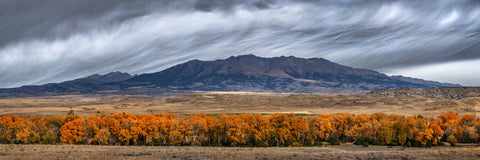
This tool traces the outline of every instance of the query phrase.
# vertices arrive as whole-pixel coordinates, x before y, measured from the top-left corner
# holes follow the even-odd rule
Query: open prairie
[[[167,146],[163,147],[137,146],[102,146],[80,145],[0,145],[0,159],[30,159],[130,159],[220,159],[224,160],[233,159],[290,159],[389,159],[480,159],[480,148],[476,148],[471,146],[465,147],[445,147],[423,148],[410,148],[402,149],[398,147],[389,148],[385,147],[361,147],[350,144],[343,144],[335,147],[289,147],[249,148],[227,147],[187,147]]]
[[[46,116],[65,115],[72,109],[77,115],[100,113],[124,113],[135,114],[166,113],[185,114],[208,113],[218,114],[227,113],[288,113],[307,114],[343,113],[366,114],[381,112],[389,114],[434,116],[450,111],[458,112],[461,115],[470,114],[475,115],[477,110],[480,109],[480,98],[467,98],[458,100],[436,99],[405,97],[386,97],[375,95],[319,95],[297,94],[254,93],[242,92],[212,92],[214,93],[193,94],[171,97],[125,96],[62,96],[50,97],[22,98],[0,99],[0,115],[12,115],[10,114],[22,115],[29,114]]]

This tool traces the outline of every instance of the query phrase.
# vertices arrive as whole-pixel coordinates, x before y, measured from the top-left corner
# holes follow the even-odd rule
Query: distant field
[[[475,115],[476,111],[480,109],[480,98],[469,98],[458,100],[450,100],[404,97],[386,97],[375,95],[324,95],[290,94],[257,93],[239,92],[232,93],[226,92],[214,92],[216,93],[182,95],[182,96],[164,98],[141,96],[110,96],[106,97],[92,96],[66,96],[33,98],[11,99],[0,99],[0,115],[8,115],[15,114],[20,115],[29,114],[46,116],[65,115],[71,110],[80,115],[84,114],[103,113],[126,113],[133,114],[166,113],[185,114],[208,113],[214,114],[233,113],[292,113],[305,115],[312,114],[339,113],[369,114],[380,112],[390,114],[436,116],[449,111],[457,112],[461,115],[469,114]]]
[[[389,148],[385,147],[369,147],[367,148],[355,146],[351,144],[342,144],[341,146],[333,147],[289,147],[249,148],[227,147],[177,147],[173,146],[163,147],[135,146],[101,146],[79,145],[0,145],[0,159],[100,159],[217,159],[221,160],[238,159],[255,159],[266,160],[273,159],[277,160],[282,159],[380,159],[441,159],[450,160],[455,159],[459,160],[464,159],[480,159],[480,148],[470,147],[446,147],[424,148],[407,148],[404,150],[398,147]]]

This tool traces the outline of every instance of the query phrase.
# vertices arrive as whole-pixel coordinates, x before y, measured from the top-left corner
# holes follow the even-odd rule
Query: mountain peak
[[[231,56],[225,60],[234,59],[238,59],[253,58],[261,58],[263,57],[259,57],[255,55],[251,54],[247,54],[243,55]]]
[[[97,74],[92,75],[84,78],[76,79],[68,82],[75,83],[80,83],[78,82],[87,83],[91,83],[95,85],[105,84],[108,83],[124,81],[133,77],[130,74],[117,71],[113,72],[111,72],[103,75]]]

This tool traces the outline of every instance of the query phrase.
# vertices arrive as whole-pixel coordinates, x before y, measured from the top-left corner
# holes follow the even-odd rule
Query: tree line
[[[0,117],[0,143],[5,144],[81,144],[104,145],[167,145],[190,146],[257,146],[261,147],[276,146],[312,146],[321,145],[326,142],[332,145],[349,142],[361,145],[378,145],[427,147],[441,145],[446,141],[453,145],[457,143],[479,143],[480,119],[470,115],[459,116],[458,113],[449,112],[441,114],[437,117],[407,116],[381,113],[369,114],[329,114],[309,116],[296,116],[292,114],[275,114],[263,115],[259,114],[219,115],[209,115],[205,114],[187,115],[161,114],[135,115],[122,113],[116,114],[73,115],[49,117],[8,115]]]

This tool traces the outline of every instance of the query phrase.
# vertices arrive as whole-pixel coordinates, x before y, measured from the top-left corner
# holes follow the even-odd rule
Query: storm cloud
[[[424,1],[408,0],[268,0],[121,0],[1,0],[0,5],[0,73],[0,87],[9,87],[65,81],[98,73],[102,74],[114,71],[120,71],[136,74],[155,72],[192,59],[211,60],[237,55],[250,54],[266,57],[289,55],[301,57],[321,57],[344,65],[375,70],[389,74],[400,74],[445,82],[460,83],[466,85],[480,85],[480,70],[474,68],[480,68],[480,2],[475,0],[430,0]]]

